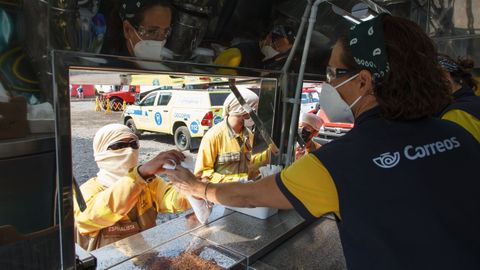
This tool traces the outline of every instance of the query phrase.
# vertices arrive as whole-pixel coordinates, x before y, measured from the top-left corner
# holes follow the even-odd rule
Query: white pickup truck
[[[146,95],[141,101],[136,104],[127,106],[123,114],[123,123],[139,136],[143,131],[156,132],[174,135],[175,144],[179,150],[193,149],[202,136],[214,125],[223,120],[223,102],[230,93],[230,91],[187,90],[156,90]]]

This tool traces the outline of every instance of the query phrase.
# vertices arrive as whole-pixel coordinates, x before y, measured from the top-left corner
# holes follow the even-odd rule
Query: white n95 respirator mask
[[[134,55],[137,57],[141,58],[145,58],[157,60],[161,60],[162,58],[162,49],[163,49],[166,42],[166,40],[161,41],[153,40],[140,40],[139,42],[135,44],[134,49]]]
[[[351,105],[348,105],[341,97],[336,89],[337,88],[347,83],[357,77],[360,74],[356,74],[340,84],[335,87],[328,83],[323,83],[322,88],[319,99],[319,103],[321,107],[331,122],[354,123],[354,116],[351,108],[360,100],[362,96],[358,97]]]
[[[269,59],[279,54],[279,51],[275,50],[272,46],[266,45],[264,46],[262,46],[261,49],[262,54],[265,56],[264,60]]]

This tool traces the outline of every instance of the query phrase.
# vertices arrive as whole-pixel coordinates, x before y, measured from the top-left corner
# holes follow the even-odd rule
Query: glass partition
[[[268,134],[272,135],[273,126],[282,124],[275,120],[274,104],[278,96],[278,72],[265,70],[219,67],[170,61],[157,62],[126,57],[106,56],[58,51],[53,54],[54,65],[57,144],[60,189],[62,193],[61,208],[63,220],[63,244],[73,249],[73,217],[67,213],[72,213],[73,194],[71,190],[72,177],[76,178],[79,185],[96,176],[98,169],[93,156],[93,138],[97,130],[106,124],[115,123],[124,124],[140,135],[140,155],[139,162],[145,162],[161,152],[170,149],[179,149],[184,150],[185,155],[195,159],[201,139],[209,129],[223,121],[223,102],[231,92],[229,84],[232,80],[240,91],[251,91],[259,96],[260,104],[256,112],[263,122]],[[254,153],[264,151],[267,145],[257,131],[254,136]],[[176,217],[175,214],[158,215],[157,224]]]
[[[195,158],[198,147],[204,134],[214,126],[224,120],[223,104],[230,92],[229,81],[232,77],[209,76],[205,75],[198,76],[167,72],[162,74],[116,70],[118,71],[88,70],[84,68],[71,68],[69,75],[69,88],[72,138],[73,172],[80,184],[94,176],[98,170],[93,158],[92,141],[96,131],[104,125],[114,123],[125,124],[140,136],[141,150],[140,162],[143,162],[162,151],[172,149],[191,150],[191,156]],[[235,84],[240,91],[249,90],[259,96],[259,106],[256,112],[270,135],[273,124],[274,108],[277,80],[273,78],[251,77],[235,77]],[[254,153],[264,151],[266,146],[259,132],[256,132],[254,138]]]

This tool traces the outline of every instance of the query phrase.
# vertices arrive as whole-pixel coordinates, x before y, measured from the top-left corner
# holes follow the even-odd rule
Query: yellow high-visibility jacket
[[[130,170],[128,175],[119,180],[109,187],[105,187],[96,180],[96,177],[92,178],[83,184],[80,188],[84,197],[87,207],[85,211],[81,212],[76,201],[74,205],[74,210],[76,237],[76,242],[85,249],[89,251],[119,240],[126,237],[155,226],[158,212],[171,212],[184,211],[190,207],[187,199],[174,188],[158,177],[149,183],[145,182],[143,178],[138,174],[137,167]]]
[[[249,129],[245,128],[241,134],[237,134],[231,129],[225,117],[225,120],[216,125],[205,134],[200,145],[197,157],[195,169],[195,174],[204,178],[208,178],[213,183],[237,181],[241,179],[254,179],[258,174],[258,168],[268,163],[268,150],[258,154],[252,155],[253,135]]]

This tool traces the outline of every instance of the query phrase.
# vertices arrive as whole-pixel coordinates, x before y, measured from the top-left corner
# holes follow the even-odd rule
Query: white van
[[[195,148],[203,135],[214,125],[223,120],[223,104],[230,91],[184,90],[158,90],[147,94],[138,104],[133,105],[129,105],[123,113],[123,123],[139,136],[143,131],[156,132],[174,135],[174,140],[176,145],[179,150],[185,150]]]

